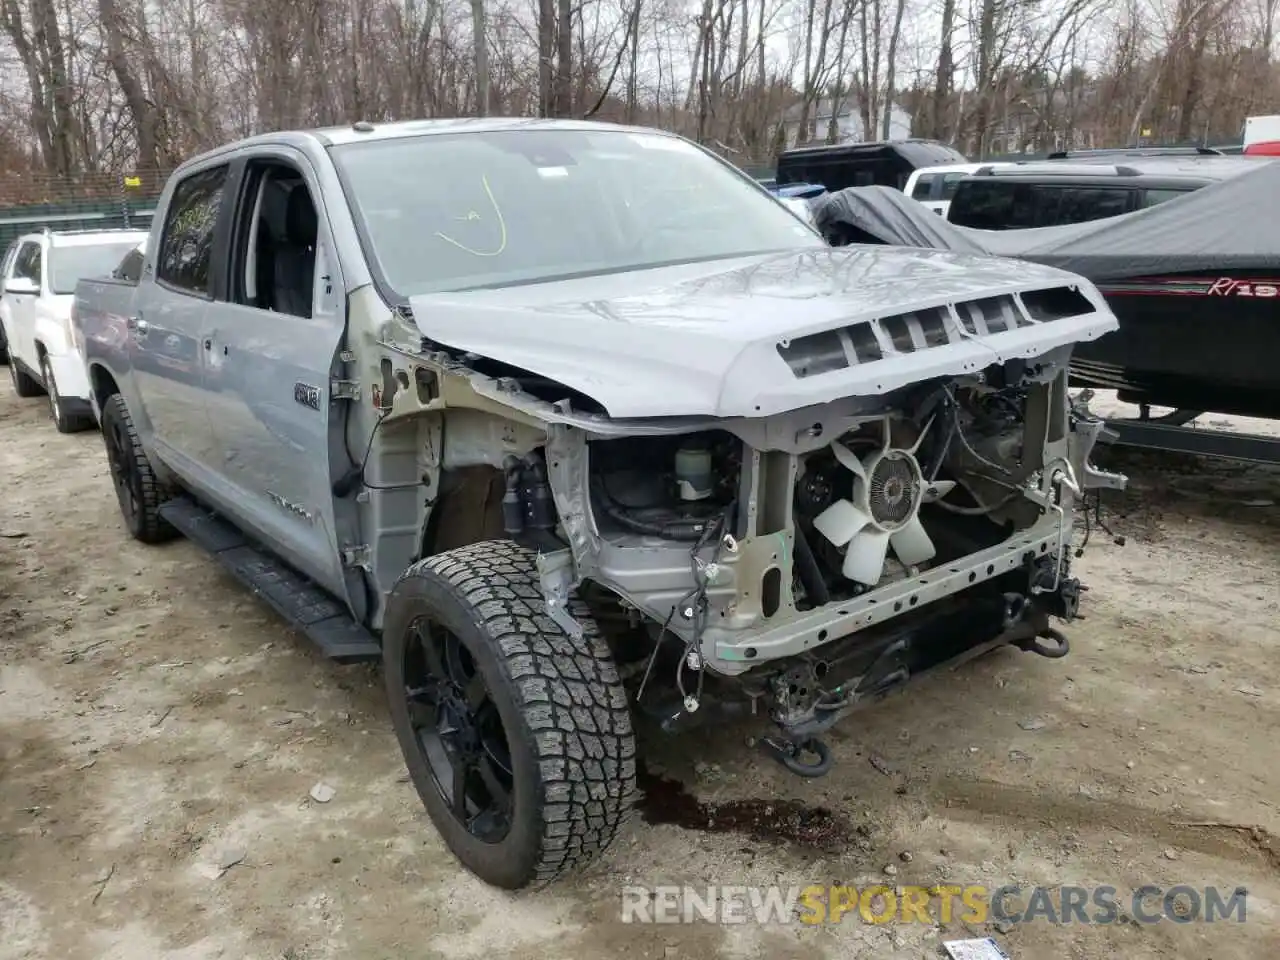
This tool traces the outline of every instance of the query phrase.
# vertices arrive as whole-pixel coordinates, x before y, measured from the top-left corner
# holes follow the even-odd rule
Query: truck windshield
[[[131,239],[98,244],[55,245],[50,249],[49,266],[49,282],[51,292],[56,295],[74,294],[77,283],[82,279],[106,277],[119,265],[123,257],[137,246],[138,240]]]
[[[341,145],[331,149],[370,258],[376,262],[390,287],[400,296],[512,285],[805,248],[825,248],[822,238],[752,182],[688,142],[662,134],[630,131],[526,130],[429,135]]]

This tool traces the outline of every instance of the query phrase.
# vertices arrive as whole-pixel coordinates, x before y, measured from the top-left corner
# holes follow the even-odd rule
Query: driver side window
[[[230,299],[234,303],[307,319],[312,316],[318,239],[318,212],[305,179],[297,168],[281,159],[252,160],[246,167],[245,188],[239,202],[233,236]]]

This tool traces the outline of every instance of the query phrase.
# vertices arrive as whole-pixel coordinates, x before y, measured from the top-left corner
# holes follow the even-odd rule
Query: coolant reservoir
[[[686,501],[697,501],[709,498],[712,492],[712,458],[709,450],[700,446],[686,446],[678,449],[675,458],[675,478],[680,499]]]

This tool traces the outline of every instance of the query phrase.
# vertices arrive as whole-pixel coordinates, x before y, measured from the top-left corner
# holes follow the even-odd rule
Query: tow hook
[[[1034,653],[1050,659],[1059,659],[1067,656],[1070,646],[1068,638],[1060,631],[1051,627],[1046,627],[1036,636],[1021,642],[1017,645],[1021,650]]]
[[[816,778],[826,775],[831,769],[834,762],[830,749],[823,741],[812,737],[800,742],[768,737],[763,737],[759,742],[760,747],[770,756],[796,775],[807,778]],[[811,762],[803,759],[807,753],[817,759]]]
[[[1022,651],[1035,653],[1050,659],[1060,659],[1067,655],[1070,647],[1068,638],[1061,631],[1045,625],[1035,635],[1014,641],[1013,645]],[[1003,627],[1006,632],[1014,629],[1027,621],[1032,608],[1030,603],[1025,595],[1011,592],[1004,595],[1004,608]]]

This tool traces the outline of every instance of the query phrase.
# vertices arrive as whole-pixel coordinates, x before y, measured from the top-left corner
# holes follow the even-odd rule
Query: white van
[[[985,167],[1000,167],[1011,166],[1013,162],[987,162],[932,166],[918,169],[912,172],[903,188],[906,195],[920,202],[934,212],[945,218],[958,183],[964,178]]]

